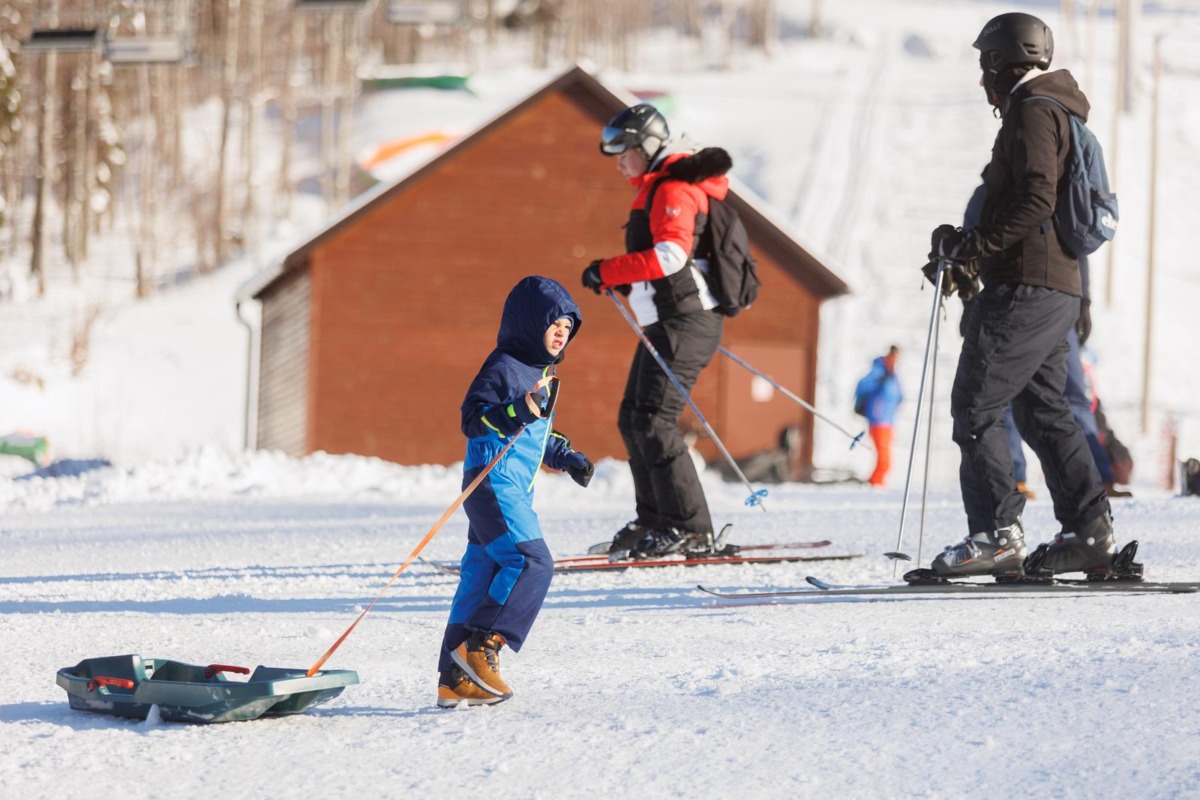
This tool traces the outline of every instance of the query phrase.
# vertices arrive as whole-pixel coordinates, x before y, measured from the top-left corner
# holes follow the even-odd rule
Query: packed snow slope
[[[930,497],[923,526],[914,493],[901,539],[902,486],[931,297],[918,274],[933,226],[959,218],[997,129],[979,90],[972,39],[986,19],[1011,7],[972,0],[847,0],[823,4],[826,38],[797,38],[811,5],[795,0],[785,8],[784,42],[773,60],[748,59],[729,72],[710,71],[689,45],[671,39],[643,49],[639,73],[602,75],[612,84],[670,92],[678,125],[700,141],[729,147],[740,178],[853,286],[854,295],[824,306],[817,405],[849,425],[852,386],[874,356],[896,342],[909,400],[902,409],[891,489],[873,492],[857,485],[772,487],[764,512],[744,507],[745,488],[704,473],[711,508],[743,544],[831,538],[830,554],[863,554],[854,561],[558,575],[526,649],[501,658],[516,697],[492,709],[435,709],[436,653],[456,580],[419,563],[402,574],[327,665],[357,671],[362,683],[304,716],[211,726],[139,722],[70,710],[54,673],[85,658],[130,653],[189,662],[309,668],[375,596],[459,491],[460,466],[403,467],[365,458],[242,452],[247,334],[232,311],[235,289],[265,263],[248,259],[141,304],[115,302],[122,268],[42,300],[7,304],[0,315],[0,435],[20,427],[50,434],[59,461],[38,473],[13,458],[0,461],[0,634],[9,689],[0,706],[0,797],[102,798],[133,791],[145,797],[596,797],[1200,797],[1200,711],[1196,703],[1200,600],[1196,595],[895,599],[816,598],[770,604],[724,604],[695,590],[697,582],[733,590],[802,586],[808,573],[842,584],[892,582],[894,565],[881,555],[898,547],[923,561],[965,533],[956,482],[957,455],[944,422],[935,429]],[[1100,388],[1116,430],[1135,450],[1135,498],[1113,502],[1119,540],[1139,540],[1148,579],[1200,581],[1200,501],[1167,493],[1163,427],[1175,420],[1182,455],[1200,455],[1200,376],[1188,336],[1200,289],[1192,248],[1195,178],[1200,167],[1200,78],[1186,42],[1199,21],[1193,5],[1158,3],[1146,9],[1138,38],[1143,90],[1153,35],[1166,31],[1150,380],[1151,426],[1140,429],[1149,233],[1149,95],[1122,121],[1116,184],[1123,208],[1110,296],[1093,304]],[[403,92],[364,96],[356,131],[365,145],[433,129],[470,130],[552,76],[507,68],[472,78],[474,93]],[[605,460],[587,491],[558,474],[539,477],[536,506],[552,551],[575,556],[631,518],[634,496],[625,464]],[[1060,31],[1059,58],[1093,96],[1092,126],[1112,155],[1113,18],[1100,16],[1095,62],[1075,57],[1085,36],[1063,33],[1057,2],[1021,2]],[[868,474],[871,456],[819,423],[817,464]],[[454,560],[464,547],[466,519],[456,513],[424,554]],[[958,347],[952,306],[938,363],[941,420]],[[1044,493],[1024,514],[1030,541],[1045,541],[1058,529]],[[98,304],[87,363],[72,375],[69,341]],[[1101,257],[1092,281],[1107,290],[1107,258]]]
[[[20,480],[6,493],[0,604],[8,692],[0,705],[0,795],[7,797],[110,798],[132,790],[149,797],[451,797],[480,792],[507,798],[623,797],[1182,797],[1200,794],[1200,713],[1194,700],[1200,645],[1200,595],[894,599],[817,598],[778,604],[723,604],[695,590],[697,582],[733,590],[803,586],[806,573],[847,584],[891,581],[900,491],[801,486],[773,487],[765,512],[740,508],[744,489],[705,476],[711,502],[744,544],[830,537],[829,553],[863,553],[861,560],[772,566],[726,566],[558,575],[526,648],[501,656],[514,699],[491,708],[443,710],[434,707],[437,650],[456,580],[419,563],[404,572],[326,665],[357,671],[362,683],[301,716],[210,726],[142,723],[69,709],[54,672],[84,658],[131,653],[192,663],[308,668],[375,596],[458,491],[455,469],[402,467],[356,457],[281,459],[266,453],[232,459],[208,453],[178,462],[96,469],[72,478]],[[573,556],[626,521],[633,495],[624,463],[605,461],[587,491],[557,473],[540,479],[536,506],[553,552]],[[1150,578],[1200,579],[1200,502],[1145,493],[1114,507],[1122,541],[1139,538]],[[934,492],[925,523],[924,558],[962,534],[957,495]],[[426,550],[431,558],[456,559],[464,543],[465,519],[459,513]],[[1047,502],[1038,500],[1025,514],[1032,540],[1056,530]],[[911,516],[903,548],[917,555],[919,524]]]

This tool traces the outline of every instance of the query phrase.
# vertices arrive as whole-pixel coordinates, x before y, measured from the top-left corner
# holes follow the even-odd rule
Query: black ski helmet
[[[1022,12],[1012,12],[999,15],[986,24],[973,44],[982,53],[999,52],[1002,63],[995,63],[993,67],[1008,66],[1027,66],[1047,69],[1051,63],[1054,49],[1052,30],[1037,17]]]
[[[649,104],[638,104],[622,111],[612,118],[603,129],[599,150],[606,155],[617,155],[629,149],[633,149],[644,157],[648,163],[652,163],[655,157],[665,144],[670,135],[667,121],[659,111]]]

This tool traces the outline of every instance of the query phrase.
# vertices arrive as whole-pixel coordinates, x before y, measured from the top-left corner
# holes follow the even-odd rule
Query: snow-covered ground
[[[880,554],[895,545],[899,491],[793,486],[772,489],[766,513],[739,508],[742,488],[708,479],[709,497],[746,543],[830,537],[833,553],[865,553],[858,561],[558,576],[526,649],[501,660],[516,697],[493,708],[447,711],[435,709],[436,652],[456,581],[419,563],[404,572],[326,666],[357,671],[362,683],[301,716],[205,727],[140,723],[70,710],[53,674],[83,658],[126,653],[191,662],[308,668],[377,593],[457,492],[457,470],[398,466],[352,457],[287,460],[264,454],[230,459],[210,453],[182,462],[97,470],[72,478],[18,480],[1,533],[0,614],[8,691],[0,706],[0,795],[7,797],[112,797],[132,790],[149,797],[413,796],[439,798],[478,792],[512,798],[610,797],[1186,797],[1200,793],[1200,719],[1194,695],[1200,654],[1200,600],[1198,596],[860,600],[829,598],[774,605],[725,606],[693,589],[697,582],[733,589],[802,586],[806,573],[842,583],[889,581],[893,568]],[[579,553],[624,522],[633,499],[624,464],[605,461],[586,492],[561,475],[542,476],[537,505],[550,546],[559,555]],[[1200,503],[1147,495],[1115,506],[1122,538],[1140,538],[1148,572],[1157,579],[1195,579],[1200,561]],[[931,497],[924,554],[958,536],[961,514],[955,494],[942,492]],[[426,549],[430,557],[457,558],[465,522],[459,514]],[[1046,502],[1037,502],[1026,515],[1034,539],[1055,529]],[[906,549],[916,554],[918,524],[911,518]]]
[[[401,576],[327,665],[358,671],[362,683],[304,716],[206,727],[131,722],[69,710],[53,673],[84,658],[125,653],[190,662],[308,668],[366,606],[459,491],[457,466],[402,467],[371,459],[317,455],[302,460],[242,451],[247,336],[232,307],[236,288],[290,241],[282,236],[260,255],[136,305],[87,285],[0,308],[0,434],[20,428],[51,434],[57,468],[31,475],[20,460],[0,460],[0,626],[8,693],[0,705],[0,796],[75,798],[136,792],[147,797],[454,796],[484,792],[502,797],[1144,797],[1200,797],[1200,712],[1195,701],[1200,602],[1195,596],[813,601],[726,606],[695,591],[696,582],[733,589],[802,586],[806,573],[845,583],[892,581],[903,477],[931,298],[917,273],[933,226],[958,218],[995,134],[969,43],[985,20],[1009,7],[970,0],[843,0],[821,4],[830,35],[817,42],[787,37],[773,61],[748,58],[734,72],[708,72],[678,43],[646,50],[644,72],[601,76],[616,85],[670,92],[677,126],[733,152],[737,174],[855,289],[824,308],[817,405],[850,425],[850,391],[872,356],[896,342],[910,399],[901,413],[893,488],[774,486],[764,512],[743,508],[744,488],[704,475],[711,506],[742,544],[830,537],[834,553],[863,553],[856,561],[756,567],[711,567],[557,577],[526,651],[502,657],[515,699],[494,708],[443,712],[434,708],[436,650],[456,581],[418,563]],[[1098,291],[1094,340],[1101,391],[1116,430],[1135,452],[1135,498],[1113,504],[1120,540],[1138,539],[1150,578],[1200,579],[1200,502],[1168,495],[1163,427],[1174,418],[1183,455],[1200,455],[1200,378],[1188,332],[1200,290],[1190,234],[1200,158],[1200,75],[1191,52],[1200,16],[1192,5],[1147,7],[1138,39],[1143,66],[1156,33],[1165,38],[1149,431],[1140,430],[1148,234],[1149,92],[1122,122],[1116,183],[1123,205],[1111,304]],[[466,132],[551,76],[517,69],[472,78],[474,93],[403,92],[365,95],[356,128],[359,148],[431,130]],[[553,552],[570,556],[607,537],[632,515],[632,488],[624,464],[606,460],[588,491],[555,474],[539,478],[537,507]],[[930,501],[922,541],[917,514],[910,515],[901,549],[925,559],[964,533],[956,483],[957,456],[944,423],[935,432]],[[1112,156],[1112,16],[1100,17],[1094,75],[1059,19],[1057,2],[1022,2],[1059,31],[1059,58],[1093,94],[1093,127]],[[816,463],[868,473],[871,458],[819,423]],[[952,308],[939,361],[938,401],[944,407],[958,347]],[[425,554],[456,559],[464,543],[464,517],[455,515]],[[1034,542],[1057,530],[1046,497],[1029,504],[1024,521]],[[71,375],[70,341],[98,304],[87,364]],[[1101,252],[1093,285],[1107,287],[1107,260]],[[795,25],[807,21],[808,2],[790,2]]]

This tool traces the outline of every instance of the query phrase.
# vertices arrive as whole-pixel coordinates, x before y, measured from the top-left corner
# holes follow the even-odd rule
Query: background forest
[[[447,65],[463,74],[512,66],[555,67],[586,56],[599,65],[627,69],[638,60],[639,32],[665,27],[675,32],[672,54],[728,66],[739,50],[770,51],[779,36],[773,0],[673,0],[669,4],[624,0],[599,4],[576,0],[433,0],[423,3],[328,0],[2,0],[0,7],[0,298],[45,294],[61,263],[65,279],[76,281],[105,258],[96,236],[120,228],[136,269],[113,280],[131,280],[137,297],[186,273],[210,271],[237,251],[253,248],[268,227],[289,217],[297,190],[294,142],[306,120],[317,120],[319,192],[331,212],[359,191],[351,148],[353,105],[367,76],[414,72],[420,63]],[[276,126],[279,146],[264,150],[254,145],[266,126]],[[810,28],[819,26],[820,2],[809,3]]]

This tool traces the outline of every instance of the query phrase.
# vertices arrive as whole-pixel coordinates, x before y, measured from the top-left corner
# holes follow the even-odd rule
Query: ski
[[[740,552],[753,551],[764,551],[806,549],[815,549],[830,546],[834,543],[829,540],[816,540],[812,541],[797,541],[781,543],[774,543],[743,545],[737,545]],[[611,542],[602,542],[591,546],[588,550],[589,556],[574,557],[580,560],[590,558],[607,558],[608,550]]]
[[[667,557],[658,559],[610,561],[606,559],[595,559],[584,561],[569,560],[555,562],[555,572],[622,571],[632,569],[659,568],[677,566],[685,567],[740,564],[774,564],[819,561],[847,560],[861,558],[863,554],[841,554],[816,556],[796,555],[755,556]],[[459,575],[459,564],[452,562],[441,562],[433,560],[420,559],[443,574]]]
[[[842,596],[963,595],[985,597],[993,594],[998,597],[1027,594],[1074,596],[1090,593],[1163,594],[1183,594],[1200,592],[1200,582],[1089,581],[1085,580],[1059,579],[1044,583],[1009,583],[958,581],[943,584],[915,585],[908,584],[847,586],[834,585],[813,577],[805,578],[815,588],[741,592],[727,592],[701,585],[697,587],[700,591],[724,599],[765,599]]]
[[[797,541],[793,542],[746,545],[738,545],[738,553],[751,552],[810,549],[816,549],[830,546],[834,543],[829,540],[818,540],[814,541]],[[602,553],[583,556],[575,556],[556,559],[556,564],[562,563],[602,561],[608,559],[607,542]],[[595,546],[589,549],[590,554],[597,546]]]

